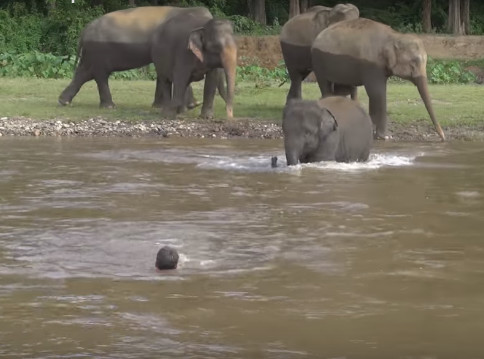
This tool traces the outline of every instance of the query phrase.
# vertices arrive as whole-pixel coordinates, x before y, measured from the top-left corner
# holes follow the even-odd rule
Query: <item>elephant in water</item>
[[[284,109],[282,125],[286,158],[288,166],[304,163],[324,161],[351,162],[359,162],[368,160],[369,155],[373,140],[371,119],[364,109],[358,102],[345,97],[333,96],[316,101],[306,101],[298,99],[290,100]],[[274,167],[274,163],[275,159],[271,159]]]
[[[98,87],[101,107],[112,108],[114,105],[108,83],[108,79],[111,73],[145,66],[153,62],[152,53],[155,44],[153,40],[155,32],[165,23],[175,16],[189,13],[196,17],[207,21],[213,18],[208,9],[202,7],[188,8],[181,8],[166,6],[151,6],[115,11],[104,15],[88,24],[81,33],[78,48],[79,61],[72,81],[62,92],[58,100],[61,105],[70,104],[72,100],[85,82],[95,79]],[[205,80],[205,88],[209,94],[215,91],[217,86],[226,103],[230,102],[229,107],[232,108],[233,94],[225,93],[223,82],[220,71],[213,70],[219,74],[212,74]],[[158,78],[153,106],[160,106],[162,102],[171,103],[171,92],[167,98],[163,98],[161,88],[166,84]],[[199,105],[193,97],[191,86],[186,84],[186,89],[182,90],[186,97],[182,102],[188,109]],[[185,32],[193,30],[199,24],[186,23]],[[188,49],[188,36],[181,40],[181,45]],[[213,105],[204,100],[205,109]],[[176,55],[168,52],[164,57],[172,57]],[[184,72],[191,73],[190,69],[185,67]],[[235,68],[229,69],[230,73],[235,72]],[[158,38],[158,41],[172,40]],[[213,96],[208,100],[213,102]]]
[[[311,52],[311,45],[318,34],[323,30],[329,26],[340,21],[359,18],[359,11],[357,7],[351,4],[337,4],[333,8],[322,6],[316,6],[312,7],[305,13],[295,16],[286,22],[282,28],[280,36],[280,43],[282,52],[291,82],[290,90],[287,95],[287,101],[293,98],[301,98],[301,83],[308,75],[312,71]],[[356,97],[356,88],[345,86],[340,86],[336,84],[334,86],[336,92],[346,95],[350,93],[353,99]]]
[[[445,136],[434,114],[428,88],[426,71],[427,55],[421,40],[416,35],[399,33],[388,26],[365,18],[359,18],[334,24],[321,32],[314,41],[312,47],[312,58],[313,68],[323,97],[333,94],[330,84],[335,83],[351,86],[364,86],[369,98],[369,113],[376,128],[375,137],[381,139],[386,139],[387,107],[386,93],[387,79],[393,75],[410,81],[416,85],[437,132],[443,141]]]

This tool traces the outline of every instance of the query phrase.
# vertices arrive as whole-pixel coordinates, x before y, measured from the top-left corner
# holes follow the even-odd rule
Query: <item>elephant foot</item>
[[[381,140],[386,141],[384,140],[389,140],[393,139],[393,137],[389,135],[379,135],[375,134],[374,137],[375,140]]]
[[[187,107],[190,110],[195,108],[201,105],[203,103],[199,101],[195,101],[193,102],[188,104]]]
[[[59,105],[63,106],[67,106],[71,104],[71,101],[68,100],[64,100],[60,98],[58,100]]]
[[[161,103],[153,102],[152,105],[153,108],[162,108],[162,104]]]
[[[210,120],[214,118],[214,114],[212,109],[203,109],[203,107],[201,113],[200,118],[205,119],[206,119]]]
[[[112,102],[110,103],[100,103],[100,108],[113,109],[116,107],[114,103]]]
[[[169,120],[175,120],[177,115],[177,110],[172,108],[163,108],[161,112],[161,116],[166,119]]]

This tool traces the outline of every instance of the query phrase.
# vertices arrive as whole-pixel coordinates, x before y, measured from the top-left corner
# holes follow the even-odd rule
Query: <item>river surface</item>
[[[0,139],[0,358],[422,358],[484,358],[484,146],[480,143],[378,143],[367,164],[328,163],[286,167],[281,141],[96,138],[4,138]],[[158,272],[153,267],[157,250],[164,245],[175,246],[181,255],[178,270]],[[278,155],[280,168],[270,169],[270,155]]]

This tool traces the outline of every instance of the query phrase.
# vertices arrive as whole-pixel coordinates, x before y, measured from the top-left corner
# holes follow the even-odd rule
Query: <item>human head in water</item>
[[[176,269],[177,267],[179,256],[177,252],[174,248],[168,246],[164,246],[158,251],[155,265],[157,269],[162,270],[172,269]]]

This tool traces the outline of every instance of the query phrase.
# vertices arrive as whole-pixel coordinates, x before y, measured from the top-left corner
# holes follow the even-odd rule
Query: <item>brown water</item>
[[[221,141],[209,140],[1,138],[0,143],[0,358],[437,358],[484,358],[484,146],[475,143],[413,144],[379,143],[368,164],[317,164],[287,169],[280,141]],[[153,269],[157,249],[166,244],[176,247],[181,255],[179,270],[159,274]],[[281,168],[270,169],[270,158],[274,153],[280,156]]]

